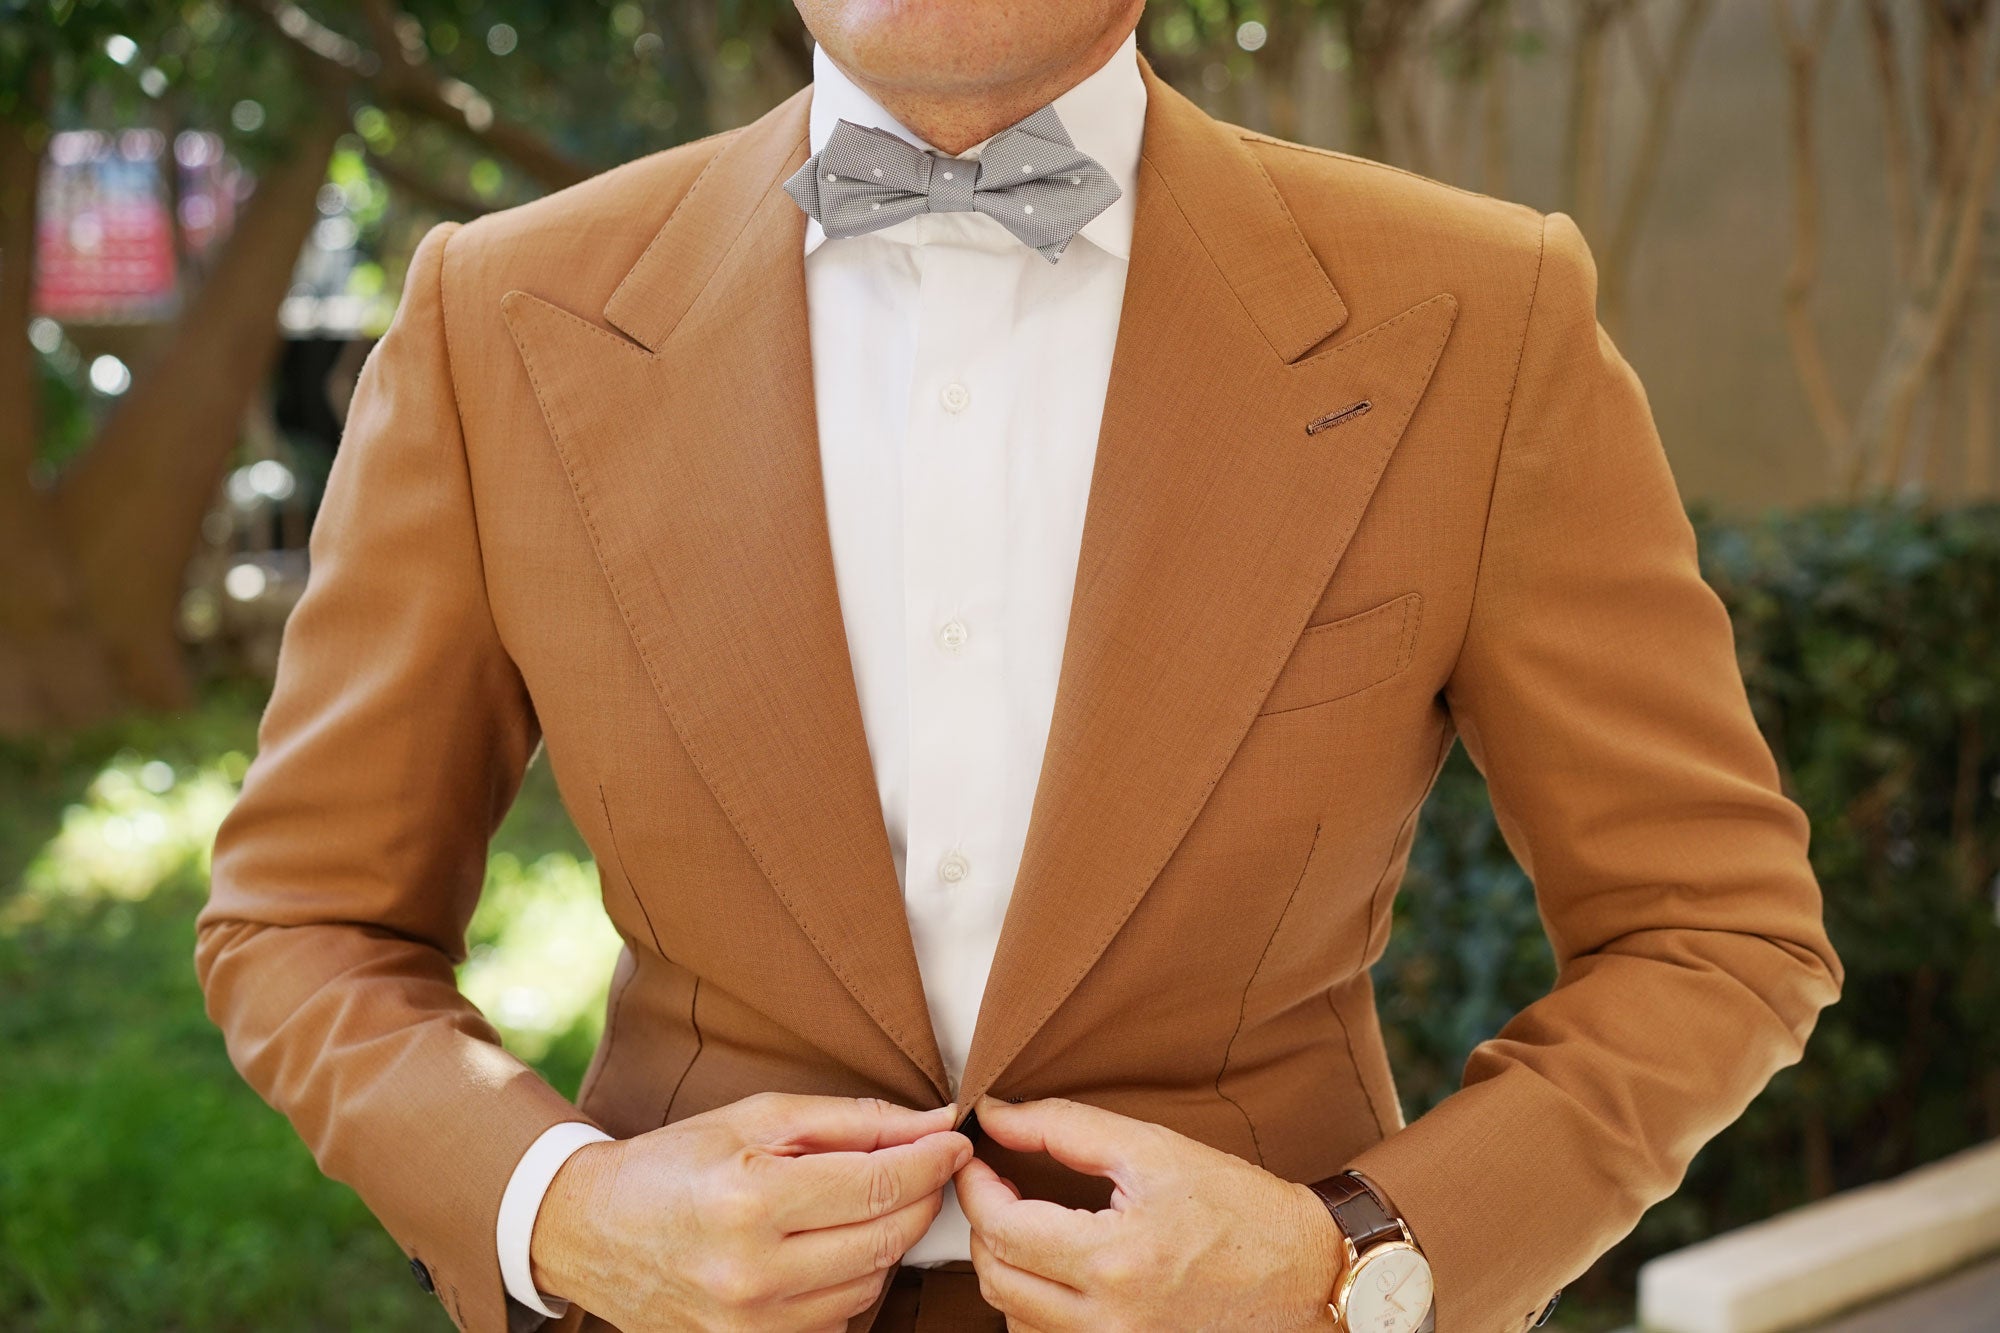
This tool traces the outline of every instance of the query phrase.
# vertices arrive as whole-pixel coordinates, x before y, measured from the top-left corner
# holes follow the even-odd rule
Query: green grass
[[[399,1251],[350,1191],[323,1178],[290,1127],[239,1081],[203,1011],[192,971],[193,919],[206,891],[208,846],[253,750],[261,695],[253,688],[220,688],[186,715],[130,721],[50,745],[0,747],[0,1327],[12,1333],[365,1329],[449,1330],[443,1310],[412,1283]],[[537,764],[499,837],[462,984],[500,1024],[510,1045],[566,1092],[573,1092],[597,1035],[614,939],[597,906],[595,874],[542,765]]]

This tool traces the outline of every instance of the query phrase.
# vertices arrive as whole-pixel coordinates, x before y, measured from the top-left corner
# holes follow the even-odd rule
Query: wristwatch
[[[1308,1186],[1326,1205],[1340,1231],[1345,1252],[1342,1275],[1329,1300],[1329,1309],[1343,1333],[1427,1333],[1434,1325],[1432,1276],[1430,1266],[1406,1225],[1363,1177],[1353,1172],[1344,1172]]]

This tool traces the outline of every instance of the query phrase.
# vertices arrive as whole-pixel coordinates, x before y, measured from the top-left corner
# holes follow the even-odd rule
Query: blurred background
[[[305,542],[361,359],[392,313],[409,252],[429,224],[510,206],[621,161],[749,120],[808,80],[810,43],[780,0],[0,0],[0,1328],[30,1330],[444,1329],[450,1325],[352,1194],[321,1179],[289,1127],[239,1083],[202,1011],[189,960],[210,840],[247,767],[283,621],[305,582]],[[2000,454],[1995,342],[2000,332],[2000,3],[1972,0],[1152,0],[1140,44],[1162,74],[1215,114],[1283,136],[1354,152],[1577,218],[1601,266],[1601,316],[1643,378],[1736,633],[1755,707],[1791,790],[1815,819],[1815,858],[1850,981],[1807,1054],[1699,1157],[1683,1188],[1567,1294],[1558,1323],[1599,1330],[1633,1323],[1644,1261],[1830,1199],[2000,1138]],[[1407,1116],[1453,1089],[1466,1052],[1552,979],[1530,887],[1498,838],[1479,778],[1458,755],[1431,801],[1379,985]],[[597,1036],[616,939],[596,903],[596,872],[539,763],[497,841],[462,983],[518,1050],[571,1093]],[[1959,1258],[2000,1250],[2000,1184],[1986,1171],[1990,1212]],[[1871,1294],[1964,1278],[1903,1274]]]

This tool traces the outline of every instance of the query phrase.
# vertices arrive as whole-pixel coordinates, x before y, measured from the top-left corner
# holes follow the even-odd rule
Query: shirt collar
[[[1130,35],[1100,69],[1055,99],[1053,105],[1077,149],[1102,164],[1120,190],[1120,197],[1083,227],[1078,234],[1117,258],[1129,260],[1135,215],[1135,190],[1147,101],[1146,88],[1138,66],[1135,35]],[[901,124],[833,63],[822,47],[815,46],[809,124],[809,152],[820,153],[838,120],[887,131],[924,150],[937,151]],[[826,237],[818,222],[807,219],[804,253],[810,255]],[[977,158],[986,140],[958,156]]]

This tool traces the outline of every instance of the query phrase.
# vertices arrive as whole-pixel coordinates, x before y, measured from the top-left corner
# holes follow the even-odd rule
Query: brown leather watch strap
[[[1405,1230],[1403,1223],[1362,1177],[1352,1172],[1343,1172],[1308,1186],[1326,1205],[1338,1226],[1358,1251],[1380,1241],[1403,1238]]]
[[[1307,1185],[1327,1207],[1335,1222],[1358,1254],[1371,1245],[1386,1240],[1403,1240],[1408,1233],[1406,1226],[1393,1209],[1362,1176],[1349,1170]],[[1435,1333],[1436,1307],[1434,1300],[1416,1333]]]

